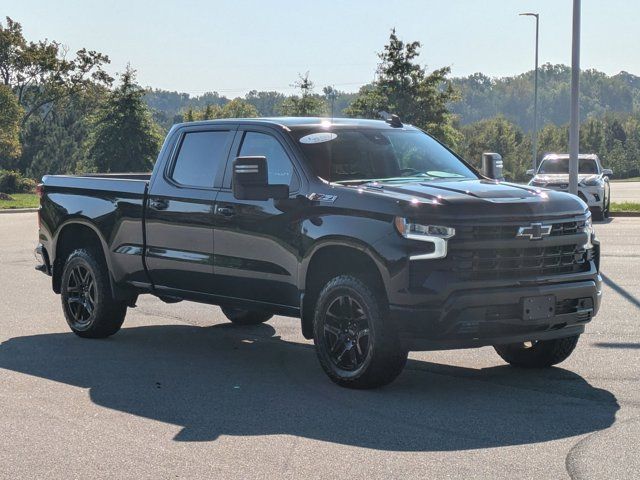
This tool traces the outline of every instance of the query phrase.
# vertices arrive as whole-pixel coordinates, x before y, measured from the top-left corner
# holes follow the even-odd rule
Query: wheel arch
[[[313,313],[318,294],[325,283],[332,278],[340,274],[350,274],[369,284],[386,302],[387,296],[382,264],[372,253],[370,248],[365,244],[352,241],[339,241],[335,240],[317,244],[303,262],[300,276],[301,284],[301,289],[304,293],[301,303],[302,334],[308,339],[313,337]]]
[[[85,247],[94,248],[101,256],[109,271],[111,271],[111,267],[107,244],[99,230],[93,223],[86,219],[80,218],[74,218],[63,223],[58,229],[54,238],[52,251],[53,257],[51,261],[52,267],[52,284],[54,292],[59,294],[61,290],[61,284],[62,272],[66,259],[75,249]],[[110,273],[109,278],[112,292],[116,297],[116,287]]]

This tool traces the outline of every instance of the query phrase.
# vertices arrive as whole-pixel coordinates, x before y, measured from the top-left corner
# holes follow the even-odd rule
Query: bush
[[[11,194],[12,193],[30,193],[34,191],[36,186],[36,182],[29,178],[24,177],[20,172],[7,170],[0,170],[0,192]]]

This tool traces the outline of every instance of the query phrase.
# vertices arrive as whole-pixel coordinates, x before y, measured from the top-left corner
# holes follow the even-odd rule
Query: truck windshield
[[[419,180],[479,178],[475,173],[447,149],[428,135],[416,130],[376,130],[372,129],[350,130],[337,129],[333,131],[299,133],[297,138],[301,148],[311,163],[317,175],[326,180],[338,183],[362,183],[374,181],[385,182],[403,182]]]
[[[538,172],[540,174],[569,174],[569,158],[549,158],[543,160]],[[597,162],[593,159],[581,158],[579,161],[579,174],[598,174],[598,169]]]

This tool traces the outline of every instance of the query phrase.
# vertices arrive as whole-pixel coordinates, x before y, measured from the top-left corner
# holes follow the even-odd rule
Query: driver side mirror
[[[496,153],[482,153],[482,173],[488,178],[500,181],[504,181],[503,168],[503,160],[500,154]]]
[[[268,166],[266,157],[262,156],[245,156],[236,158],[233,163],[233,173],[232,186],[234,197],[240,200],[266,200],[270,199],[279,200],[284,199],[289,197],[289,185],[270,185],[268,182]]]
[[[613,176],[613,172],[612,169],[604,169],[603,168],[602,173],[604,176],[609,177]]]
[[[533,169],[528,169],[526,172],[526,174],[530,176],[534,176],[535,174],[535,170]]]

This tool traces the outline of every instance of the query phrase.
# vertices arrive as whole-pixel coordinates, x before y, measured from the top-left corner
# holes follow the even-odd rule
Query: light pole
[[[533,156],[532,167],[535,173],[537,167],[537,146],[538,134],[537,123],[538,117],[537,113],[538,93],[538,62],[539,40],[539,13],[521,13],[520,16],[528,16],[535,17],[536,25],[535,48],[535,60],[534,83],[534,108],[533,131]]]
[[[579,127],[580,123],[579,112],[579,88],[580,66],[580,32],[581,0],[573,0],[573,21],[572,44],[571,108],[571,115],[569,149],[570,158],[569,165],[569,192],[575,195],[578,195],[578,167],[579,145]]]

